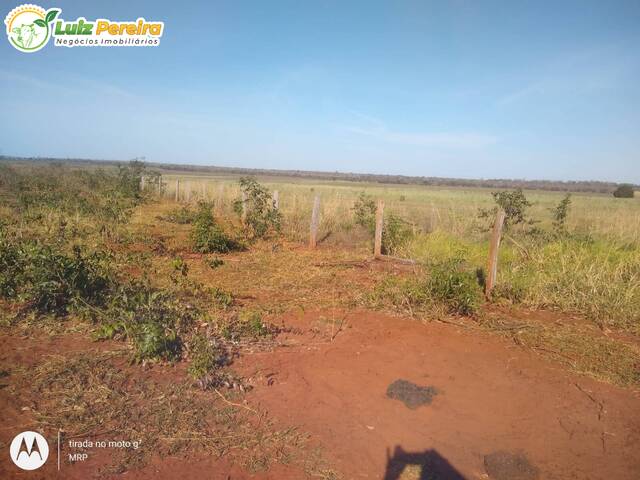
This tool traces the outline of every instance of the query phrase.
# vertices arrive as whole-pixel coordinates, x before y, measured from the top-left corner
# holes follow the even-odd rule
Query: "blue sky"
[[[38,3],[45,8],[61,7],[64,20],[105,18],[124,21],[142,18],[165,21],[165,32],[158,48],[66,48],[49,45],[37,53],[23,54],[0,40],[0,98],[5,111],[0,130],[0,153],[10,155],[126,159],[144,155],[149,161],[255,167],[478,178],[591,179],[640,183],[640,2],[568,1],[564,2],[292,1],[220,2],[130,1],[88,2],[64,1]],[[4,3],[3,17],[16,5]]]

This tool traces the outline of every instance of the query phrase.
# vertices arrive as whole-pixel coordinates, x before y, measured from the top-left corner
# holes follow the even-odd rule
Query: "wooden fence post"
[[[191,192],[191,183],[189,182],[190,183],[185,182],[185,199],[188,204],[190,202]]]
[[[273,193],[273,204],[275,209],[278,210],[279,208],[279,191],[277,190],[276,189]]]
[[[376,213],[375,220],[375,226],[374,249],[374,257],[379,259],[382,255],[382,237],[383,229],[384,207],[384,200],[378,200]]]
[[[487,275],[485,282],[485,294],[487,298],[489,298],[496,282],[497,276],[498,255],[502,232],[506,214],[504,210],[499,209],[497,213],[492,233],[489,253]]]
[[[145,187],[145,178],[143,175],[140,180],[140,190],[143,191],[144,191]]]
[[[317,244],[317,236],[319,221],[320,197],[316,195],[314,199],[311,220],[310,231],[309,248],[315,248]]]
[[[179,202],[180,198],[180,192],[179,194],[180,188],[180,183],[179,179],[176,179],[175,194],[175,201],[178,202]]]
[[[158,195],[161,195],[162,191],[162,178],[163,177],[159,176],[158,177],[157,189]]]

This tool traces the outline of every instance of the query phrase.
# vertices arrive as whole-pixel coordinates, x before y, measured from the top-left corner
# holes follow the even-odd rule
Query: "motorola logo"
[[[40,468],[47,460],[49,453],[49,447],[45,438],[39,433],[31,431],[26,431],[17,435],[10,444],[10,455],[13,462],[20,468],[24,470],[34,470]]]

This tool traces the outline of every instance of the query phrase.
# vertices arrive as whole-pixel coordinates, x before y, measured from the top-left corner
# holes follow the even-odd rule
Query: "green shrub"
[[[30,241],[10,241],[2,236],[0,243],[0,295],[9,299],[17,299],[27,302],[26,307],[41,313],[50,313],[60,316],[67,314],[70,309],[81,304],[88,304],[94,306],[103,304],[113,283],[112,273],[109,268],[109,256],[102,252],[84,253],[80,247],[74,246],[71,253],[67,253],[58,245],[43,245]]]
[[[20,287],[24,281],[23,275],[26,267],[22,252],[17,244],[9,241],[4,234],[2,228],[0,228],[0,296],[4,298],[14,298],[18,295]]]
[[[474,315],[477,311],[480,303],[481,293],[477,280],[476,274],[468,271],[464,269],[462,260],[454,259],[454,260],[431,266],[430,276],[427,285],[428,292],[433,299],[446,305],[448,312],[463,315]]]
[[[407,222],[397,215],[390,213],[384,219],[382,238],[382,253],[389,255],[397,254],[410,240],[413,234],[413,230],[409,226]],[[367,229],[370,234],[374,236],[375,230],[375,218],[377,207],[373,198],[362,191],[358,197],[354,205],[353,210],[356,224]]]
[[[145,170],[145,166],[144,162],[137,160],[131,160],[127,166],[118,165],[118,188],[121,193],[128,197],[135,198],[140,198],[141,193],[140,189],[141,185],[141,179]]]
[[[241,248],[241,244],[227,236],[221,227],[216,223],[211,210],[213,205],[200,201],[197,214],[194,221],[193,229],[190,236],[194,251],[201,253],[227,253]]]
[[[219,307],[223,309],[227,309],[233,305],[234,299],[233,294],[217,287],[210,289],[211,296],[214,303]]]
[[[134,358],[139,361],[152,359],[177,360],[182,355],[183,339],[188,333],[199,313],[196,309],[175,298],[170,292],[156,289],[141,281],[119,286],[110,296],[108,304],[100,312],[90,311],[85,312],[98,323],[99,327],[96,333],[97,338],[111,338],[118,337],[130,340],[135,348]]]
[[[365,228],[373,235],[375,231],[375,221],[376,205],[374,199],[369,195],[364,192],[361,192],[356,201],[353,208],[356,224]]]
[[[41,313],[53,313],[57,315],[63,315],[67,313],[69,308],[78,305],[78,303],[96,306],[103,304],[112,284],[112,278],[107,266],[109,256],[101,252],[83,253],[79,246],[75,246],[71,255],[61,252],[50,246],[35,246],[30,248],[28,254],[29,262],[26,275],[30,283],[30,290],[27,295],[37,311]]]
[[[211,269],[215,269],[223,265],[224,265],[224,261],[221,259],[217,257],[213,257],[205,260],[207,264]]]
[[[103,230],[125,222],[129,219],[133,207],[142,201],[139,189],[140,177],[144,171],[144,165],[131,165],[121,166],[117,174],[99,169],[89,171],[74,169],[57,165],[47,165],[35,167],[14,167],[4,166],[0,170],[0,184],[3,191],[3,202],[12,209],[16,215],[29,223],[42,220],[51,214],[90,217],[94,229]]]
[[[255,340],[269,336],[278,330],[263,321],[261,313],[256,311],[250,311],[248,312],[241,312],[239,316],[231,320],[224,325],[221,332],[223,337],[228,340],[237,341],[244,339]]]
[[[188,344],[190,363],[188,369],[188,373],[195,379],[200,379],[214,371],[228,364],[229,359],[225,348],[218,344],[215,338],[209,338],[202,334],[195,334]]]
[[[247,177],[243,177],[239,180],[241,192],[243,192],[245,199],[237,199],[234,203],[234,209],[237,214],[241,216],[244,208],[246,212],[244,220],[244,226],[250,239],[264,238],[271,233],[279,233],[281,230],[282,216],[279,210],[275,206],[271,194],[268,189],[259,183],[253,178]]]
[[[428,275],[422,278],[418,277],[403,278],[392,276],[385,277],[375,288],[370,298],[373,306],[380,307],[390,304],[411,314],[420,311],[438,314],[443,311],[450,314],[467,315],[472,316],[478,312],[482,296],[475,273],[464,268],[462,260],[458,259],[454,259],[431,265]]]
[[[189,269],[188,265],[181,256],[176,256],[176,257],[172,259],[172,265],[174,272],[178,272],[181,276],[186,277],[188,274]]]
[[[390,214],[384,219],[384,223],[382,235],[382,253],[389,255],[397,254],[402,248],[406,246],[413,236],[413,230],[406,221],[394,214]]]

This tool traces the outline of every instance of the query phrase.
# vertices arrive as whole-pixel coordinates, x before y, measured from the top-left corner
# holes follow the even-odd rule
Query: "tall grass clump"
[[[516,260],[504,264],[500,274],[496,294],[513,302],[539,308],[549,308],[581,314],[590,319],[603,328],[616,328],[640,334],[640,250],[635,245],[616,245],[606,241],[572,236],[565,236],[518,253]]]
[[[419,312],[438,315],[443,314],[453,315],[472,316],[477,314],[482,301],[481,289],[476,274],[462,258],[454,258],[442,262],[425,265],[426,272],[423,276],[413,277],[387,277],[378,284],[371,296],[371,300],[374,306],[383,307],[390,304],[411,314]]]

